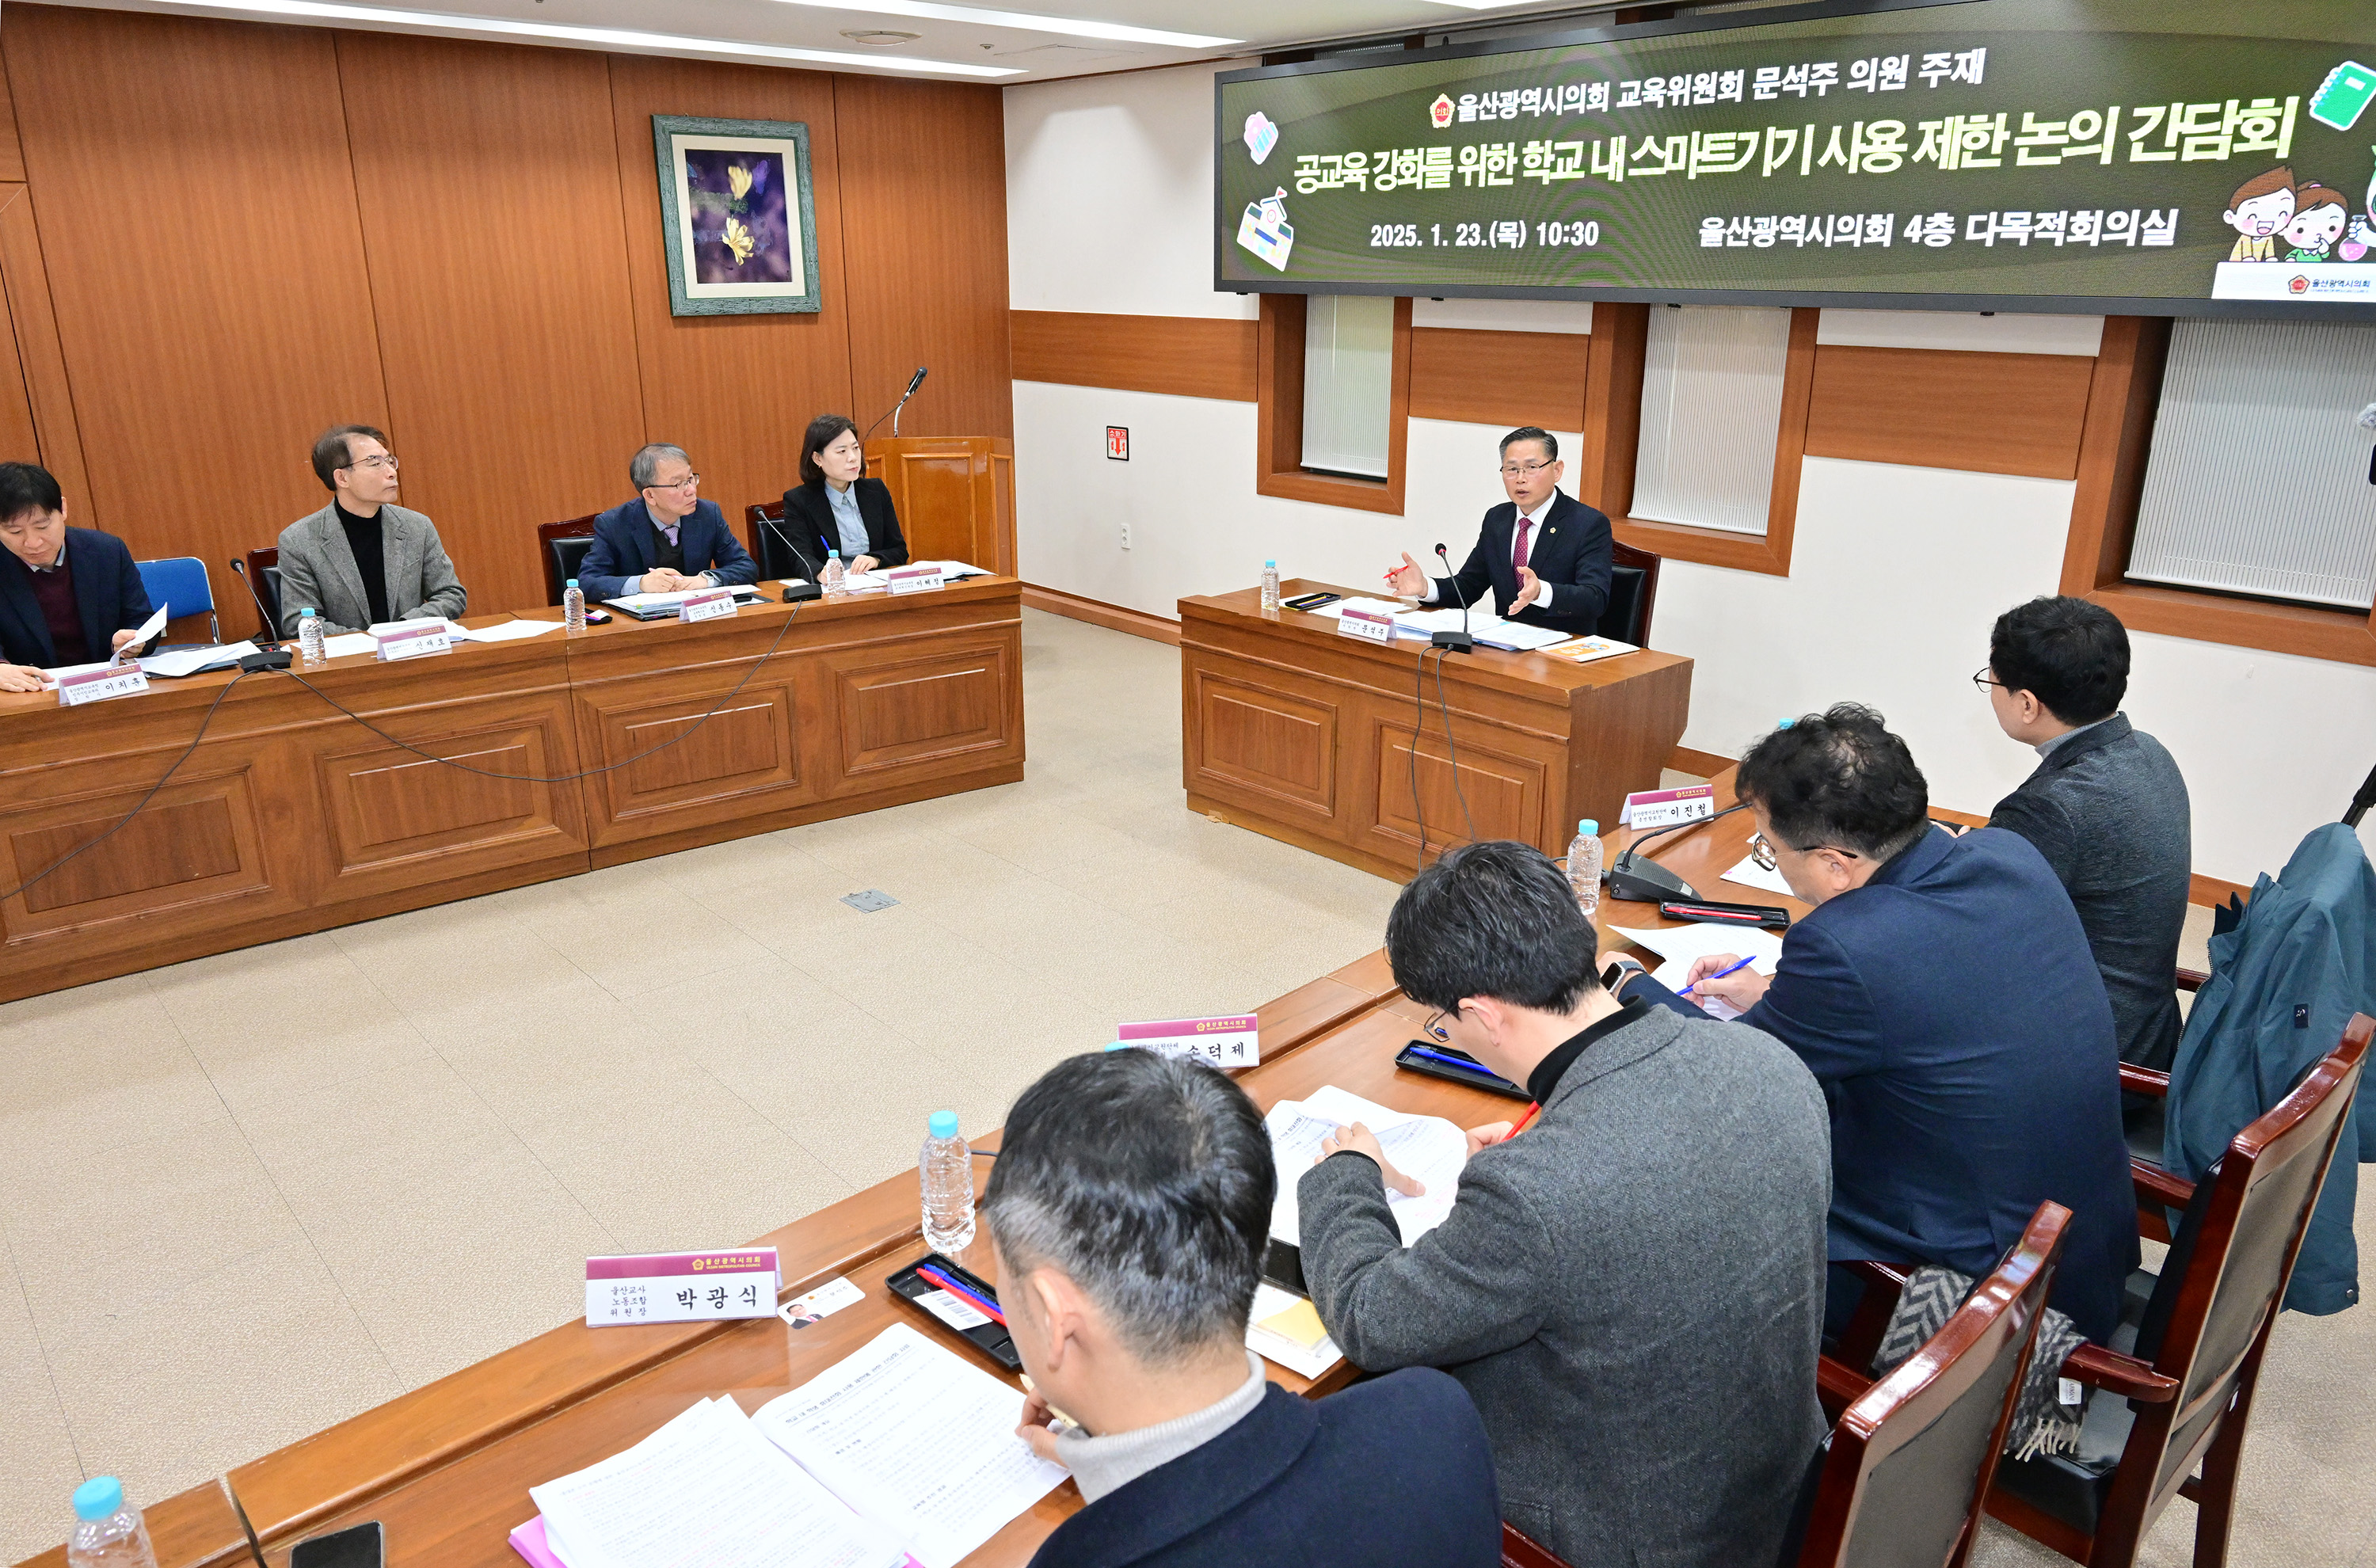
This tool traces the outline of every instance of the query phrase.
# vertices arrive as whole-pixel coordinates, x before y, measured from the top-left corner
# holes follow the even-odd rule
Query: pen
[[[918,1275],[976,1306],[1003,1325],[1006,1322],[1002,1312],[994,1301],[931,1267],[920,1265],[917,1269]]]
[[[1538,1102],[1530,1104],[1528,1110],[1505,1137],[1514,1137],[1525,1130],[1538,1114],[1541,1108]]]
[[[1753,960],[1753,956],[1745,956],[1718,972],[1705,976],[1684,988],[1686,993],[1696,991],[1698,987],[1707,981],[1725,978],[1750,965]]]
[[[1492,1070],[1472,1060],[1453,1056],[1412,1043],[1408,1048],[1413,1053],[1428,1060],[1489,1076],[1500,1077]]]

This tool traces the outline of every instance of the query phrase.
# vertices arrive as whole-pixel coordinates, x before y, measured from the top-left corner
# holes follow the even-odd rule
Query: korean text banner
[[[1991,299],[2017,307],[2044,300],[2171,314],[2344,314],[2376,302],[2376,4],[2262,5],[2226,0],[1969,0],[1771,24],[1576,42],[1495,53],[1449,49],[1384,65],[1273,67],[1218,78],[1217,287],[1432,294],[1579,291],[1606,297],[1763,298],[1787,303],[1878,294],[1895,303]]]

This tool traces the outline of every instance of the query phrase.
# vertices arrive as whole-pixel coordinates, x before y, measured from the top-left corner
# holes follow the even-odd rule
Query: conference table
[[[388,1568],[517,1568],[507,1533],[536,1513],[527,1490],[627,1448],[699,1398],[730,1394],[748,1411],[832,1366],[896,1322],[914,1325],[964,1356],[975,1352],[914,1309],[890,1301],[883,1279],[921,1254],[916,1175],[905,1171],[752,1242],[778,1248],[785,1300],[839,1275],[861,1288],[865,1299],[796,1334],[776,1317],[733,1323],[590,1328],[578,1319],[149,1508],[161,1568],[254,1563],[243,1515],[270,1568],[285,1568],[291,1546],[307,1537],[374,1518],[386,1526]],[[1516,1101],[1397,1068],[1391,1061],[1429,1013],[1398,993],[1383,953],[1374,953],[1260,1007],[1261,1063],[1237,1075],[1261,1107],[1333,1084],[1397,1111],[1443,1116],[1464,1127],[1510,1118]],[[1739,814],[1663,837],[1654,852],[1707,896],[1777,903],[1800,915],[1805,906],[1717,882],[1746,851],[1751,822]],[[1082,1502],[1068,1480],[966,1560],[966,1568],[1013,1568]],[[1654,905],[1604,902],[1596,917],[1605,951],[1625,945],[1616,928],[1667,926]],[[1359,1375],[1342,1363],[1315,1383],[1274,1365],[1270,1376],[1290,1390],[1317,1396]],[[985,1240],[978,1238],[962,1261],[994,1278]],[[1605,837],[1611,856],[1634,837],[1622,829]],[[976,1147],[996,1147],[996,1134],[968,1130]],[[25,1565],[60,1568],[63,1548]],[[580,1259],[555,1257],[545,1264],[575,1273]],[[1013,1384],[1013,1377],[975,1355],[975,1363]],[[1729,801],[1729,776],[1717,779],[1719,802]]]
[[[1469,653],[1437,653],[1424,639],[1400,638],[1385,646],[1344,634],[1336,618],[1290,610],[1263,611],[1258,589],[1180,599],[1183,784],[1191,808],[1384,876],[1407,879],[1423,860],[1468,838],[1529,841],[1555,857],[1563,854],[1582,818],[1613,826],[1626,793],[1656,790],[1688,721],[1693,660],[1647,648],[1581,664],[1555,654],[1477,647]],[[1364,591],[1299,578],[1281,587],[1283,599],[1323,590],[1351,597]]]
[[[686,848],[1020,779],[1024,766],[1019,581],[992,576],[897,597],[878,592],[788,605],[767,600],[697,623],[628,620],[384,663],[368,651],[284,672],[220,671],[152,683],[146,694],[66,707],[52,694],[0,694],[0,891],[35,885],[0,901],[0,1002]],[[562,614],[467,616],[472,631]]]

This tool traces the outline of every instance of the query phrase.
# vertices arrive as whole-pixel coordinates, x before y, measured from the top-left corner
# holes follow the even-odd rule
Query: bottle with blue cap
[[[932,1112],[920,1160],[923,1236],[929,1247],[951,1257],[963,1252],[974,1238],[976,1227],[973,1176],[970,1149],[959,1134],[958,1118],[953,1110]]]
[[[1597,912],[1602,875],[1603,850],[1596,819],[1584,819],[1579,822],[1577,835],[1571,844],[1566,860],[1567,877],[1583,911],[1588,919]]]
[[[111,1475],[90,1479],[76,1490],[71,1500],[77,1520],[65,1548],[68,1568],[157,1568],[157,1562],[140,1512],[125,1503],[121,1481]]]
[[[1281,607],[1279,575],[1276,560],[1265,560],[1261,578],[1261,609],[1266,612],[1277,612]]]

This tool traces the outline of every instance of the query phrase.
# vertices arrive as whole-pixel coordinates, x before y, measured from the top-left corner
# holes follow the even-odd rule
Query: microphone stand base
[[[817,585],[812,582],[784,587],[781,598],[782,602],[793,603],[822,599],[824,590]]]
[[[1620,855],[1606,874],[1606,896],[1613,900],[1632,902],[1657,902],[1675,899],[1696,900],[1700,896],[1682,878],[1657,862],[1628,853]]]
[[[290,669],[292,661],[291,652],[286,647],[275,647],[243,656],[239,662],[239,668],[244,672],[258,672],[271,671],[284,671]]]
[[[1470,634],[1461,631],[1440,631],[1433,634],[1430,643],[1432,647],[1447,650],[1467,653],[1474,652],[1474,640]]]

